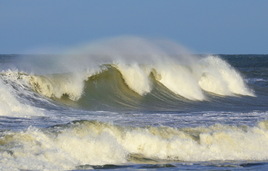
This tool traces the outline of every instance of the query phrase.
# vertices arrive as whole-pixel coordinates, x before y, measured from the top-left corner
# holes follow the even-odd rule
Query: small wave
[[[253,82],[251,83],[260,82],[268,82],[268,80],[267,79],[259,78],[250,78],[245,80],[247,81],[245,82],[251,82],[249,83]]]

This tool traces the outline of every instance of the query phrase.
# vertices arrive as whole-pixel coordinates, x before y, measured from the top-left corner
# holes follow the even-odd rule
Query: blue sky
[[[51,53],[60,49],[68,49],[73,47],[100,39],[126,35],[165,39],[171,40],[181,44],[196,53],[224,53],[228,54],[251,53],[268,54],[268,0],[22,0],[0,0],[0,53],[27,53],[33,51],[39,52]]]

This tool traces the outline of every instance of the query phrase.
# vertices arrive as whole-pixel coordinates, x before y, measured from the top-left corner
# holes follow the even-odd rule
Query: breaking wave
[[[121,38],[93,44],[64,55],[57,56],[33,57],[20,58],[23,62],[27,64],[31,70],[27,71],[19,72],[18,69],[14,70],[1,71],[1,84],[7,84],[0,87],[2,91],[6,91],[2,95],[1,100],[4,101],[9,96],[10,101],[3,104],[9,107],[11,102],[18,108],[20,105],[16,102],[17,96],[16,91],[10,92],[9,86],[24,89],[17,92],[28,92],[32,91],[41,95],[63,103],[69,105],[90,109],[102,109],[106,106],[113,107],[122,107],[139,108],[142,106],[158,106],[159,103],[170,107],[173,102],[202,101],[209,101],[208,96],[235,96],[239,95],[248,96],[254,96],[254,92],[248,87],[239,72],[225,61],[219,57],[210,55],[201,57],[189,54],[186,50],[174,43],[165,41],[157,41],[153,42],[140,38]],[[20,110],[11,107],[9,110]]]
[[[42,130],[34,128],[30,128],[22,132],[14,132],[4,133],[0,141],[1,147],[0,157],[6,160],[0,160],[0,169],[13,168],[40,170],[46,169],[51,170],[62,170],[77,169],[82,166],[90,167],[96,165],[136,163],[144,163],[151,164],[159,162],[166,163],[177,161],[214,161],[218,160],[233,161],[231,160],[242,161],[267,160],[268,139],[267,121],[260,122],[257,126],[252,127],[242,126],[215,125],[208,127],[182,128],[160,127],[153,127],[149,126],[145,128],[139,127],[126,127],[95,121],[75,121],[68,124],[60,125],[48,128]]]
[[[1,78],[7,80],[13,79],[13,81],[23,85],[44,96],[63,102],[75,104],[89,108],[97,103],[101,105],[120,105],[136,107],[144,101],[144,99],[157,101],[165,103],[176,100],[184,100],[198,101],[209,100],[206,94],[212,94],[222,96],[234,96],[239,95],[254,96],[253,91],[248,88],[243,79],[238,72],[225,61],[216,56],[209,56],[201,59],[190,65],[185,65],[172,62],[155,65],[144,65],[136,63],[130,64],[116,63],[118,64],[104,64],[94,70],[77,73],[52,74],[44,75],[29,74],[16,71],[3,72]],[[2,86],[2,91],[8,87]]]

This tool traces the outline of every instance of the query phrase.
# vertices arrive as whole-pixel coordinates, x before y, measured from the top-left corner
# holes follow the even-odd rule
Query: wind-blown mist
[[[128,88],[140,95],[143,96],[151,92],[154,86],[153,82],[156,81],[175,94],[190,100],[205,100],[206,98],[204,91],[224,96],[231,96],[236,94],[254,96],[253,92],[247,87],[239,73],[225,61],[216,56],[211,55],[203,57],[193,55],[181,46],[173,42],[164,40],[153,40],[136,37],[122,37],[100,41],[76,48],[57,56],[40,56],[33,60],[33,58],[25,58],[28,64],[32,64],[32,73],[43,74],[48,74],[53,73],[53,75],[39,76],[34,77],[30,80],[32,85],[39,84],[34,89],[45,96],[61,98],[65,94],[69,96],[71,100],[78,100],[82,95],[85,88],[85,83],[90,77],[101,73],[111,67],[119,71],[121,76]],[[54,75],[56,73],[65,75]]]

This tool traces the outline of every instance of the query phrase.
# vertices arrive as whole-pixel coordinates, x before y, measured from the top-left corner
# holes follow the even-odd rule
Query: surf
[[[29,128],[25,131],[19,132],[2,133],[0,142],[1,148],[0,157],[6,160],[0,160],[2,169],[7,168],[18,168],[37,169],[62,170],[77,169],[83,166],[90,168],[99,165],[122,165],[131,163],[142,164],[184,162],[219,161],[252,161],[267,160],[268,156],[266,152],[268,147],[267,138],[267,121],[263,121],[252,127],[246,126],[233,126],[217,124],[207,127],[175,128],[169,127],[156,127],[150,126],[144,127],[122,126],[96,121],[83,121],[79,120],[67,124],[57,125],[44,129]]]

